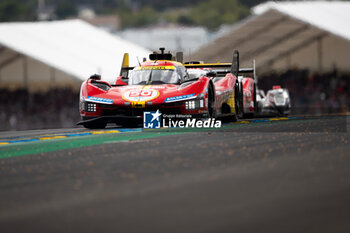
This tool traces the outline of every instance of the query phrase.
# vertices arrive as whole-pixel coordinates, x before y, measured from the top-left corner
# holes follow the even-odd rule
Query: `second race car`
[[[257,114],[260,116],[286,116],[290,114],[291,110],[291,104],[290,97],[288,89],[284,88],[280,88],[282,87],[278,85],[272,87],[272,89],[268,91],[266,95],[265,94],[263,90],[259,90],[256,96],[258,105]]]

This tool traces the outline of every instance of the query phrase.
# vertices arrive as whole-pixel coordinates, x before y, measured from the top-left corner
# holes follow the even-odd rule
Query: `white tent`
[[[112,35],[80,20],[63,20],[65,21],[14,23],[0,23],[0,88],[10,88],[27,87],[31,90],[46,89],[58,86],[63,86],[78,89],[82,80],[86,80],[91,74],[100,73],[103,79],[110,82],[114,80],[119,74],[124,52],[129,52],[131,65],[137,65],[137,56],[141,61],[143,57],[147,57],[150,51]]]
[[[208,62],[227,61],[231,61],[233,50],[237,48],[240,52],[242,66],[250,65],[253,59],[255,59],[260,73],[265,71],[278,70],[283,70],[293,68],[307,68],[313,71],[317,71],[321,72],[333,70],[335,68],[344,72],[350,72],[350,2],[324,1],[313,1],[311,2],[304,1],[300,2],[269,2],[258,5],[252,9],[254,15],[234,26],[232,31],[201,48],[196,54],[192,55],[192,59],[204,60]]]

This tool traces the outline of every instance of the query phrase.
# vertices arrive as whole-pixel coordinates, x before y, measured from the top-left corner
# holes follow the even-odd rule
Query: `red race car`
[[[242,111],[241,111],[239,116],[240,118],[253,117],[257,114],[258,106],[256,98],[257,82],[257,78],[255,72],[255,60],[253,64],[253,69],[248,69],[244,70],[246,74],[252,72],[253,74],[253,78],[244,76],[238,76],[238,79],[240,88],[242,94],[241,98],[242,104]],[[240,73],[243,73],[243,69],[242,72]]]
[[[135,67],[129,67],[128,62],[128,54],[125,54],[120,76],[116,80],[115,84],[110,84],[102,80],[99,75],[94,75],[82,83],[80,93],[80,112],[82,119],[78,124],[82,125],[87,128],[104,128],[107,123],[115,123],[118,125],[136,125],[142,123],[143,113],[147,111],[155,111],[165,114],[175,114],[190,115],[197,118],[214,118],[223,117],[232,121],[235,121],[243,108],[242,99],[242,90],[239,89],[239,83],[237,77],[240,71],[245,72],[245,69],[238,69],[238,52],[234,51],[233,63],[197,64],[182,64],[181,59],[182,56],[177,56],[178,61],[174,61],[174,57],[169,53],[164,53],[164,48],[161,48],[161,53],[156,53],[150,54],[150,61],[146,61]],[[193,75],[193,70],[197,70],[198,75]],[[228,70],[221,70],[224,68],[231,68]]]

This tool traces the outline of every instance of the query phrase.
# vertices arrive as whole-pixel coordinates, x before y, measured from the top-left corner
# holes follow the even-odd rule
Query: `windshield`
[[[179,74],[173,70],[164,70],[155,69],[151,70],[133,70],[129,72],[129,85],[143,85],[162,84],[177,84],[179,83],[181,79]]]

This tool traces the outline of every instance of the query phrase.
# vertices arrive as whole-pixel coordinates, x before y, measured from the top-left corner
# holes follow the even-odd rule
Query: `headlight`
[[[204,99],[200,99],[200,106],[198,107],[203,108],[204,106]]]
[[[187,110],[192,110],[202,108],[204,107],[204,99],[197,99],[195,100],[186,101],[185,103],[185,106]]]
[[[196,107],[196,101],[194,100],[190,100],[192,101],[186,101],[185,105],[186,107],[186,109],[195,109]]]
[[[87,111],[88,112],[96,112],[96,103],[86,103],[87,105],[87,109],[86,107]]]

